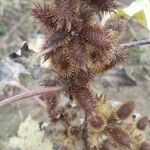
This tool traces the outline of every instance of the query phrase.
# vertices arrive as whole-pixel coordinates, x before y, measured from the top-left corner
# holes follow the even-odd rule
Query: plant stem
[[[15,96],[4,100],[0,102],[0,107],[2,107],[11,103],[23,100],[24,99],[39,95],[47,93],[51,94],[55,94],[56,92],[61,90],[63,88],[61,87],[57,86],[59,87],[46,87],[48,88],[44,87],[39,89],[38,90],[26,92]]]
[[[145,39],[147,40],[133,41],[128,43],[120,44],[118,47],[118,48],[125,49],[134,47],[146,45],[150,44],[150,39]]]
[[[35,96],[32,98],[32,100],[36,100],[37,101],[39,105],[45,109],[46,108],[46,104],[39,98]],[[21,89],[25,92],[29,92],[31,91],[19,83],[15,82],[14,81],[13,85]]]

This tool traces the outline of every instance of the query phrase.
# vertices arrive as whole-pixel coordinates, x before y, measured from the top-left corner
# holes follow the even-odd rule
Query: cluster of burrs
[[[129,117],[133,110],[134,104],[130,102],[124,105],[116,112],[110,110],[105,105],[103,100],[101,98],[97,98],[96,94],[91,90],[90,86],[96,76],[103,73],[108,70],[125,61],[127,57],[127,53],[117,45],[121,36],[125,29],[125,22],[117,18],[110,19],[103,24],[101,20],[104,14],[114,12],[121,5],[115,0],[55,0],[53,4],[35,4],[35,7],[31,9],[34,16],[40,23],[44,34],[46,38],[41,53],[44,57],[44,61],[49,61],[55,74],[53,77],[49,75],[43,82],[43,86],[47,87],[56,86],[62,86],[67,96],[73,101],[77,102],[77,106],[83,110],[85,114],[85,121],[87,125],[83,126],[79,129],[76,125],[73,127],[71,122],[79,117],[76,109],[67,110],[67,106],[62,107],[58,106],[57,96],[46,96],[49,115],[50,115],[51,121],[55,122],[60,121],[65,127],[67,131],[66,135],[70,137],[71,132],[76,136],[81,135],[80,131],[86,130],[88,135],[87,142],[88,148],[98,149],[106,146],[108,150],[112,150],[110,145],[117,147],[117,144],[130,149],[135,145],[134,140],[131,140],[129,131],[125,129],[126,124],[124,120]],[[131,123],[132,128],[134,133],[135,126]],[[105,133],[111,136],[101,136],[106,135]],[[143,147],[147,144],[142,143]],[[95,140],[96,144],[93,144]],[[82,133],[82,138],[84,137]],[[106,137],[111,137],[110,139]]]

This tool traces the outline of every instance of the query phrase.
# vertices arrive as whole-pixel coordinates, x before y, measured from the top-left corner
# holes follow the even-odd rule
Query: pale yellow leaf
[[[53,146],[51,141],[50,140],[50,139],[44,137],[44,132],[40,130],[38,122],[34,121],[30,116],[23,122],[22,122],[19,128],[18,133],[18,137],[14,137],[10,138],[8,147],[17,149],[34,150],[44,150],[48,149],[49,150],[53,150]]]

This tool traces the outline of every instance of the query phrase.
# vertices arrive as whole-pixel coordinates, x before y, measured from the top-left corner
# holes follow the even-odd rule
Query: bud
[[[96,101],[94,97],[92,92],[86,87],[73,87],[76,89],[72,89],[72,93],[71,93],[79,104],[84,111],[88,114],[92,114],[92,113],[96,107]]]
[[[135,103],[130,101],[131,102],[128,102],[124,104],[121,106],[120,107],[116,113],[116,114],[121,120],[125,120],[126,119],[130,116],[133,111],[135,107]]]
[[[68,55],[67,51],[65,51],[65,48],[59,48],[59,54],[57,49],[57,54],[56,52],[52,55],[51,56],[51,61],[52,65],[55,70],[58,75],[59,73],[59,76],[63,77],[67,77],[71,75],[75,70],[75,68],[76,68],[74,63],[72,62],[71,61],[69,57],[69,53]]]
[[[117,143],[123,146],[130,148],[131,142],[132,144],[131,138],[130,138],[128,133],[126,133],[128,132],[119,127],[108,127],[107,130],[108,128],[108,132]]]
[[[95,117],[90,117],[89,120],[90,123],[93,128],[100,129],[103,127],[104,123],[103,119],[98,116],[93,116]]]
[[[143,117],[140,119],[139,120],[137,123],[137,128],[140,130],[145,130],[145,129],[147,126],[149,122],[149,118],[146,116],[144,117]]]
[[[110,19],[105,23],[105,27],[110,30],[111,29],[120,33],[125,31],[126,27],[125,25],[125,21],[117,18],[112,18],[114,19]]]

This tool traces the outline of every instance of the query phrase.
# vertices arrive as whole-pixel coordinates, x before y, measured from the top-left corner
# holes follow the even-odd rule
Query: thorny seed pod
[[[105,69],[105,66],[109,65],[112,59],[112,55],[113,55],[111,50],[108,51],[97,48],[93,47],[95,46],[89,45],[87,46],[88,52],[87,52],[89,60],[88,65],[89,68],[95,73],[100,73],[103,69],[104,67]]]
[[[117,66],[118,65],[119,65],[124,62],[126,62],[128,56],[127,52],[126,52],[121,49],[116,49],[118,50],[114,51],[114,57],[113,55],[112,59],[108,65],[105,65],[102,71],[105,72]]]
[[[96,114],[99,116],[103,115],[101,116],[103,116],[105,120],[109,120],[112,115],[114,112],[114,110],[110,104],[108,100],[108,97],[106,95],[102,94],[101,96],[96,98],[97,99]]]
[[[53,21],[57,23],[57,29],[61,29],[64,28],[68,30],[69,32],[71,29],[71,27],[73,22],[76,18],[77,12],[78,0],[56,0],[55,5],[56,3],[56,8],[54,12],[54,16]]]
[[[150,150],[150,144],[146,142],[142,142],[140,148],[140,150]]]
[[[137,124],[137,128],[140,130],[145,130],[145,129],[149,123],[149,119],[146,115],[145,117],[142,117],[142,118],[138,120]]]
[[[75,87],[75,89],[72,89],[71,94],[72,92],[72,94],[75,98],[76,100],[85,112],[87,114],[92,114],[92,113],[94,110],[96,106],[96,100],[95,100],[93,95],[91,91],[86,87]]]
[[[85,22],[83,23],[90,23],[92,19],[92,18],[94,15],[93,11],[89,9],[86,8],[88,7],[84,8],[81,10],[80,11],[80,15],[81,19]]]
[[[116,32],[120,33],[124,32],[126,28],[125,25],[125,21],[118,18],[115,18],[111,19],[107,21],[106,20],[105,26],[107,29],[116,31]]]
[[[94,111],[96,104],[96,102],[92,93],[87,87],[75,87],[75,89],[72,89],[71,93],[73,93],[70,95],[74,95],[73,96],[85,112],[85,113],[90,114],[92,114],[93,110]]]
[[[92,127],[96,129],[100,129],[104,126],[104,122],[102,118],[98,116],[90,116],[88,120]]]
[[[119,144],[126,147],[130,148],[131,146],[132,141],[131,138],[126,130],[121,128],[122,127],[116,127],[118,126],[114,127],[107,127],[108,133],[110,134],[114,141],[115,141]]]
[[[70,58],[73,62],[74,60],[74,63],[78,66],[76,67],[83,68],[85,65],[85,46],[83,42],[83,40],[82,42],[79,38],[75,37],[70,41],[69,45],[70,57]]]
[[[75,64],[72,63],[68,55],[64,50],[64,49],[58,53],[56,51],[56,53],[52,55],[51,60],[51,62],[55,70],[59,75],[61,77],[65,77],[65,78],[69,76],[74,72],[76,67],[75,68]]]
[[[121,120],[125,120],[126,119],[130,116],[133,111],[135,107],[135,103],[131,101],[130,102],[126,102],[126,103],[119,107],[118,112],[117,110],[116,114]]]
[[[81,31],[81,33],[80,33],[82,38],[85,39],[85,40],[87,43],[92,45],[102,50],[108,51],[109,50],[112,48],[113,39],[112,39],[110,34],[108,30],[107,30],[103,27],[97,24],[85,24],[85,25]]]
[[[66,34],[64,31],[58,30],[60,31],[56,31],[53,35],[50,35],[50,37],[47,37],[43,46],[43,52],[42,50],[41,54],[44,55],[44,61],[45,61],[50,58],[51,55],[49,54],[53,54],[53,52],[57,51],[59,51],[57,52],[62,51],[61,46],[65,45],[66,44],[70,41],[70,37],[67,32]]]
[[[38,19],[41,24],[47,28],[51,30],[52,29],[56,28],[56,25],[53,21],[53,19],[54,7],[50,7],[47,5],[43,5],[37,4],[33,7],[35,8],[31,8],[32,14],[36,19]]]
[[[91,70],[87,68],[86,71],[84,69],[80,69],[78,72],[73,75],[73,80],[74,80],[76,85],[83,86],[85,86],[93,81],[94,76],[92,71]]]

